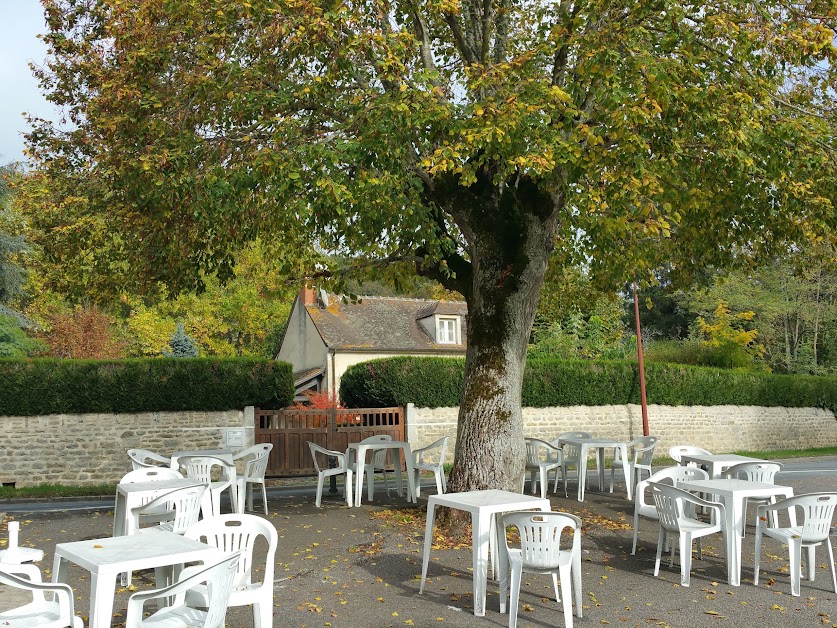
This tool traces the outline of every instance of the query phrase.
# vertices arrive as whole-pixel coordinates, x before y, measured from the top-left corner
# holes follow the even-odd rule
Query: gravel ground
[[[275,577],[274,625],[301,628],[322,627],[453,626],[466,628],[508,625],[508,616],[499,614],[496,583],[490,582],[485,618],[473,616],[470,542],[433,550],[425,594],[418,594],[423,542],[425,497],[414,506],[395,496],[380,498],[359,508],[347,508],[338,496],[325,495],[323,509],[314,508],[311,487],[274,488],[269,498],[270,516],[280,535]],[[720,536],[704,539],[704,559],[693,561],[691,587],[680,587],[678,562],[672,569],[665,560],[658,578],[652,576],[658,527],[655,521],[641,520],[639,553],[630,555],[633,503],[624,499],[623,485],[613,494],[589,492],[584,503],[551,495],[553,509],[575,513],[583,519],[582,551],[583,618],[575,618],[576,627],[604,625],[692,627],[715,626],[837,626],[837,595],[833,590],[824,548],[817,552],[817,576],[814,582],[802,581],[802,597],[790,596],[787,550],[774,540],[766,538],[760,586],[753,586],[754,533],[751,525],[743,542],[741,587],[728,586]],[[79,511],[27,512],[24,506],[5,516],[0,527],[0,538],[6,541],[5,523],[12,519],[21,521],[21,541],[46,551],[41,567],[48,578],[56,543],[110,536],[112,524],[112,505],[102,501],[96,509]],[[563,626],[562,606],[551,598],[550,577],[524,575],[518,627]],[[796,492],[837,491],[837,460],[824,462],[830,470],[817,475],[785,476],[776,481],[793,487]],[[86,618],[89,601],[89,573],[74,566],[70,573],[77,600],[77,612]],[[253,626],[248,608],[228,612],[227,626]],[[114,626],[123,621],[128,591],[119,590],[115,602]],[[152,588],[152,572],[136,573],[134,584],[140,589]],[[0,609],[11,606],[12,594],[0,588]]]

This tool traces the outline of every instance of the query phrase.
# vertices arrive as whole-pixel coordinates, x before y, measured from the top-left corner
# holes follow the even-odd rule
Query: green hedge
[[[825,408],[837,413],[837,377],[775,375],[672,364],[650,363],[645,365],[648,403],[667,405],[740,405]],[[348,407],[381,407],[402,405],[411,402],[420,407],[450,407],[458,405],[465,360],[453,358],[396,357],[371,361],[352,366],[341,379],[341,399]],[[530,407],[587,405],[640,404],[637,363],[630,361],[579,361],[534,359],[528,361],[523,384],[523,406]]]
[[[66,360],[58,359],[0,360],[0,416],[32,416],[65,413],[104,412],[108,413],[194,410],[213,411],[243,408],[248,405],[261,405],[265,407],[283,407],[291,403],[294,395],[292,368],[288,363],[249,358],[218,359],[206,358],[184,359],[153,358],[129,360]]]

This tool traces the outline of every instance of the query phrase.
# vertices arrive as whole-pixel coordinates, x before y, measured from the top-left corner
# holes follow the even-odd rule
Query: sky
[[[36,80],[27,64],[31,61],[42,66],[46,58],[46,47],[36,36],[46,31],[42,8],[38,0],[0,0],[0,95],[0,165],[15,161],[24,161],[24,144],[23,133],[28,129],[22,113],[25,111],[46,119],[57,119],[57,111],[41,94]]]

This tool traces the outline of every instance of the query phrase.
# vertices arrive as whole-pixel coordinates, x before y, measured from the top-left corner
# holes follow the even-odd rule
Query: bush
[[[212,411],[239,409],[251,404],[265,407],[283,407],[291,404],[294,393],[292,367],[288,363],[249,358],[222,359],[156,358],[112,361],[42,359],[20,360],[0,359],[0,416],[34,416],[51,414],[96,412],[106,413],[195,410]]]
[[[761,372],[741,372],[674,364],[649,363],[645,365],[648,403],[667,405],[741,405],[793,407],[818,407],[837,412],[837,377],[773,375]],[[341,379],[340,397],[347,407],[380,407],[404,405],[409,402],[421,407],[450,407],[458,405],[464,370],[464,360],[455,358],[431,358],[399,357],[371,361],[351,366]],[[529,407],[640,404],[638,366],[634,361],[597,361],[529,359],[523,382],[523,405]]]

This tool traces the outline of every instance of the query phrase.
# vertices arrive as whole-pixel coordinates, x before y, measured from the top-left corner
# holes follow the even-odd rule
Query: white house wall
[[[299,299],[296,299],[282,344],[276,358],[291,363],[295,372],[313,368],[323,368],[326,364],[328,351],[326,346],[307,312]]]

